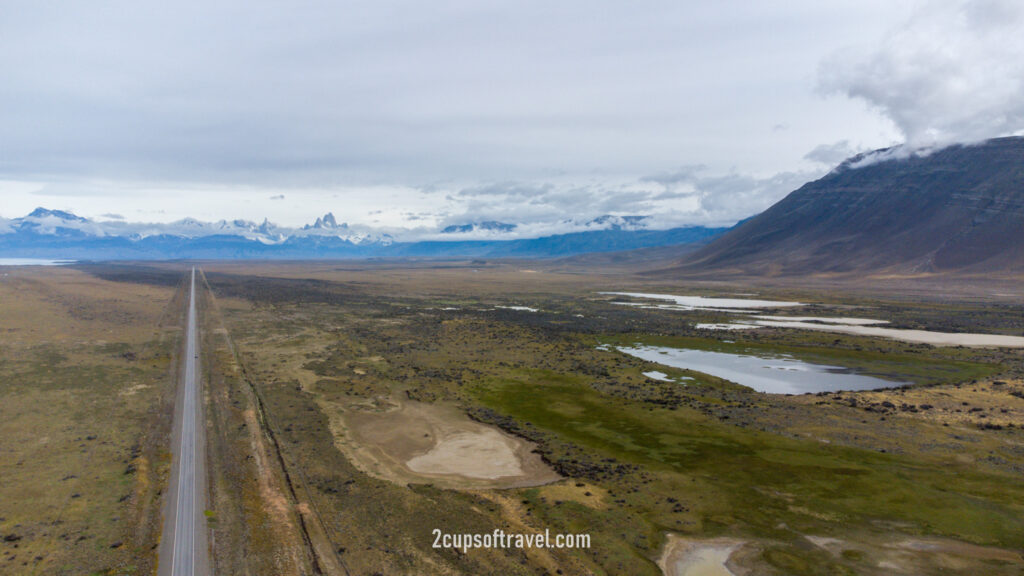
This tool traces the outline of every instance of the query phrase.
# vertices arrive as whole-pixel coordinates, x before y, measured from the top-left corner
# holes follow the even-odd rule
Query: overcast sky
[[[890,0],[682,1],[367,1],[90,1],[0,0],[0,217],[15,218],[38,206],[71,210],[85,216],[147,221],[242,218],[299,226],[330,210],[342,221],[394,228],[418,228],[480,220],[533,223],[610,214],[652,214],[657,225],[728,224],[758,212],[852,153],[902,143],[924,146],[1018,133],[1024,128],[1024,9],[1018,0],[895,2]]]

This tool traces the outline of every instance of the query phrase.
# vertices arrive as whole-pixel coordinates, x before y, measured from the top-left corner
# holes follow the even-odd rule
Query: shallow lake
[[[847,368],[807,363],[784,355],[752,355],[650,346],[616,347],[619,351],[641,359],[677,368],[692,370],[712,375],[765,393],[796,394],[839,391],[844,390],[867,390],[898,387],[909,383],[893,381],[857,374]]]
[[[823,331],[884,338],[914,343],[924,343],[936,346],[1001,347],[1024,348],[1024,336],[971,333],[950,333],[911,329],[901,329],[879,326],[890,322],[881,319],[846,317],[758,315],[758,309],[802,306],[806,305],[798,302],[728,298],[717,298],[629,292],[598,292],[601,294],[671,302],[664,304],[648,304],[641,302],[611,302],[618,305],[686,312],[700,310],[743,315],[730,322],[708,323],[696,323],[695,328],[711,330],[744,330],[765,327]]]

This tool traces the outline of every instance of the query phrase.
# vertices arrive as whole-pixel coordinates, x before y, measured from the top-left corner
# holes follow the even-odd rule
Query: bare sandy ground
[[[925,343],[938,346],[999,347],[1010,347],[1019,348],[1024,347],[1024,337],[1010,335],[936,332],[921,330],[897,329],[869,326],[833,324],[829,325],[806,322],[772,321],[760,320],[755,323],[760,326],[814,330],[887,338],[914,343]]]
[[[994,567],[1007,568],[1021,565],[1024,559],[1019,551],[981,546],[946,538],[894,536],[888,539],[873,537],[863,540],[848,540],[831,537],[805,535],[806,539],[815,546],[839,558],[846,556],[859,557],[862,569],[870,567],[872,573],[900,575],[965,573],[980,560],[992,563]],[[759,547],[756,543],[732,538],[694,539],[669,534],[661,555],[657,563],[665,576],[743,576],[749,573],[759,573],[757,566],[760,561],[756,557]],[[998,573],[1009,573],[1001,569]]]
[[[1024,561],[1024,557],[1017,551],[986,547],[944,538],[895,538],[889,541],[866,544],[834,538],[805,536],[810,542],[838,557],[845,551],[858,551],[877,567],[880,573],[906,575],[925,573],[964,573],[973,566],[977,566],[977,560],[992,561],[994,566],[1018,566]]]
[[[485,429],[475,432],[458,432],[439,440],[431,450],[426,453],[408,460],[406,464],[409,469],[418,473],[459,475],[479,479],[496,479],[506,477],[517,477],[525,475],[521,462],[516,453],[516,442],[493,429]]]
[[[336,443],[359,468],[372,475],[401,484],[414,483],[430,483],[440,486],[465,489],[536,486],[560,480],[560,476],[547,466],[533,450],[533,444],[494,428],[472,420],[454,406],[379,398],[376,402],[350,405],[332,417]]]
[[[813,330],[884,338],[913,343],[923,343],[938,346],[996,347],[1024,348],[1024,337],[1008,335],[972,333],[951,333],[921,330],[888,328],[868,325],[887,322],[879,320],[848,318],[828,318],[765,316],[754,316],[752,320],[733,323],[696,323],[695,328],[714,330],[747,330],[768,327]]]
[[[658,564],[665,576],[736,576],[727,565],[730,558],[744,543],[740,540],[725,538],[702,540],[687,539],[673,534],[669,534],[661,556],[658,560]]]

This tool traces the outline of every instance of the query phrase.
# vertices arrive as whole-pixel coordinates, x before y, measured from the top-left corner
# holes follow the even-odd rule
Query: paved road
[[[182,365],[181,380],[175,408],[174,440],[176,444],[171,480],[165,503],[164,527],[160,548],[158,575],[163,576],[192,576],[209,574],[208,566],[205,509],[206,501],[205,478],[204,418],[200,399],[198,335],[195,290],[195,268],[192,268],[185,350]]]

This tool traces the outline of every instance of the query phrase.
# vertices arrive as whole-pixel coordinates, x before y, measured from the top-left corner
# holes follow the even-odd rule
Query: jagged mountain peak
[[[36,214],[8,220],[0,217],[0,254],[12,257],[55,257],[64,259],[183,258],[190,257],[225,258],[450,257],[558,257],[586,253],[705,241],[721,230],[691,227],[662,230],[623,230],[607,227],[621,220],[603,220],[601,226],[585,227],[585,220],[574,221],[554,234],[543,230],[534,237],[510,237],[502,233],[514,230],[519,234],[528,226],[492,221],[477,222],[468,226],[482,232],[477,235],[452,234],[442,241],[435,238],[396,238],[381,230],[361,225],[339,224],[333,214],[327,213],[312,224],[297,228],[277,226],[265,218],[259,223],[244,219],[223,219],[212,223],[189,217],[167,223],[95,220],[41,208]],[[421,229],[415,233],[428,234]]]
[[[318,230],[341,229],[347,229],[348,227],[347,223],[343,223],[339,225],[335,217],[332,212],[328,212],[320,217],[318,217],[312,225],[305,225],[302,229],[307,230],[315,229]]]

